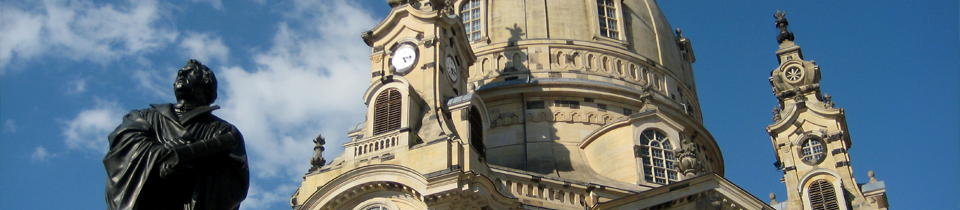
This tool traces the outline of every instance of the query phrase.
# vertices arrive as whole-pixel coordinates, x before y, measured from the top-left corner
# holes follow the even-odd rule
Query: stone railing
[[[355,157],[362,156],[366,154],[372,153],[394,147],[401,143],[399,139],[401,134],[404,129],[400,129],[382,134],[359,140],[354,144],[352,145],[353,149],[353,154]]]

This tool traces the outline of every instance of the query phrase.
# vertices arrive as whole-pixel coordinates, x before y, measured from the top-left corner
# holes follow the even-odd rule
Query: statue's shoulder
[[[172,114],[172,104],[166,103],[168,104],[150,104],[150,107],[140,109],[132,110],[125,116],[125,119],[134,120],[141,118],[145,120],[150,119],[154,119],[165,114]]]
[[[236,130],[236,126],[229,122],[211,113],[209,116],[212,118],[212,121],[216,122],[218,126],[223,127],[228,127],[233,129]]]
[[[149,115],[164,114],[162,113],[168,112],[172,113],[173,109],[173,105],[169,103],[165,103],[161,104],[150,104],[150,106],[146,108],[131,111],[131,114],[135,113],[146,116]]]

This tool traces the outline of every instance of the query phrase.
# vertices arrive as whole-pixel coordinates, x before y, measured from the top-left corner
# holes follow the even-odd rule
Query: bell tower
[[[455,133],[451,115],[446,104],[447,100],[466,93],[466,84],[464,79],[469,67],[476,59],[468,43],[462,24],[451,7],[438,0],[412,1],[401,1],[393,0],[388,2],[393,8],[387,18],[375,28],[362,34],[363,41],[372,48],[371,59],[371,84],[364,96],[364,101],[369,106],[364,132],[351,134],[354,138],[362,136],[374,136],[390,131],[410,132],[404,139],[405,144],[415,144]]]
[[[775,199],[772,204],[779,209],[829,209],[844,210],[867,209],[887,209],[885,189],[882,181],[878,182],[872,179],[870,183],[858,184],[854,178],[850,156],[847,152],[852,144],[845,117],[844,109],[836,107],[829,94],[822,94],[819,83],[821,79],[820,68],[813,60],[804,60],[800,46],[795,44],[793,33],[789,31],[785,12],[776,13],[776,25],[779,30],[777,38],[779,48],[776,53],[779,61],[779,66],[771,72],[769,79],[773,92],[780,104],[774,108],[774,123],[767,127],[777,158],[776,166],[785,173],[782,181],[786,184],[788,197],[786,202],[777,204]]]
[[[483,134],[469,129],[483,123],[479,118],[468,114],[480,112],[481,105],[472,105],[477,100],[467,93],[466,77],[476,58],[468,42],[464,26],[450,1],[438,0],[386,0],[392,9],[385,19],[372,29],[361,34],[362,40],[371,47],[369,75],[370,83],[362,98],[367,107],[366,121],[348,129],[350,141],[344,144],[345,152],[325,166],[319,162],[305,175],[303,184],[291,198],[291,205],[296,209],[425,209],[429,207],[447,209],[455,206],[470,209],[492,208],[508,209],[511,203],[503,200],[505,195],[500,194],[491,180],[478,174],[488,173],[488,169],[482,158],[483,150],[470,143],[470,139],[481,139]],[[477,202],[458,200],[462,196],[491,196],[499,200]]]

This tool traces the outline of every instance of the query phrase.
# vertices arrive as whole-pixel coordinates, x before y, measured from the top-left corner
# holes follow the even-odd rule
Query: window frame
[[[478,42],[487,40],[485,19],[486,17],[486,2],[483,0],[465,0],[457,6],[457,13],[460,18],[461,23],[463,23],[466,34],[465,35],[470,43]],[[469,20],[472,23],[465,23],[463,14],[465,9],[468,9],[472,11]],[[474,26],[474,22],[479,24],[477,30],[471,30]],[[476,40],[472,37],[474,33],[478,34]],[[476,3],[476,5],[472,4]],[[479,15],[472,15],[477,14]]]
[[[640,135],[637,143],[637,156],[639,159],[642,181],[646,183],[665,185],[674,183],[680,181],[681,175],[678,169],[679,162],[676,160],[677,154],[672,142],[669,137],[661,131],[656,129],[645,129]]]
[[[402,117],[403,113],[403,101],[404,97],[398,88],[387,88],[377,94],[377,96],[374,100],[373,111],[373,127],[372,131],[373,135],[377,135],[390,132],[401,128],[403,123]]]
[[[383,210],[396,210],[401,209],[390,199],[381,197],[377,197],[362,202],[359,204],[353,207],[353,210],[367,210],[372,208],[377,207]]]
[[[821,139],[814,136],[805,138],[798,147],[797,156],[802,162],[808,165],[818,165],[826,159],[827,155],[827,144]],[[808,143],[815,143],[819,145],[817,145],[808,145]],[[819,146],[820,151],[816,151],[817,146]],[[804,152],[809,152],[809,155]],[[812,159],[807,160],[808,157]],[[819,158],[816,156],[819,155]]]
[[[604,40],[619,43],[623,45],[627,45],[625,38],[626,37],[624,27],[623,9],[622,0],[586,0],[594,9],[590,9],[593,19],[591,23],[595,40]],[[604,19],[609,25],[609,20],[613,19],[616,23],[617,37],[609,37],[602,34],[601,31],[604,27],[600,26],[599,21],[600,19]],[[613,8],[616,14],[612,17],[606,16],[601,17],[599,9],[602,6],[596,1],[608,1],[613,3]],[[610,6],[603,5],[605,8]]]
[[[841,204],[842,200],[838,198],[837,186],[834,183],[822,178],[812,181],[806,188],[807,205],[809,205],[810,209],[817,210],[836,210],[843,209]]]

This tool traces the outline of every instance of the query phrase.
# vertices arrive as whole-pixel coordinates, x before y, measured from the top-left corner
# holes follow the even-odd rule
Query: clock
[[[413,45],[409,44],[403,44],[392,53],[391,64],[395,69],[397,73],[404,74],[408,72],[412,69],[414,65],[417,60],[418,53],[416,49]]]
[[[455,62],[453,58],[454,57],[448,56],[445,59],[444,64],[446,72],[451,81],[456,82],[458,79],[459,74],[458,67]]]

